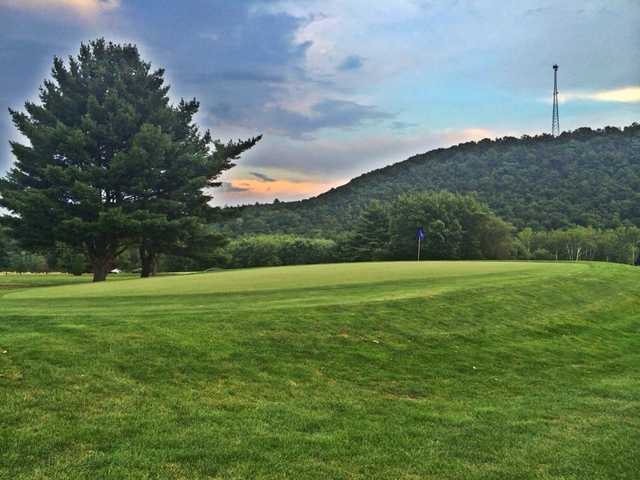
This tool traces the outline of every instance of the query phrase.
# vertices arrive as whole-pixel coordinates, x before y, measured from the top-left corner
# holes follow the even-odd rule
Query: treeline
[[[385,204],[374,200],[363,212],[343,241],[345,258],[352,261],[393,259],[400,260],[416,259],[417,255],[416,241],[418,228],[422,227],[426,235],[421,244],[423,252],[420,256],[425,259],[496,259],[509,258],[512,250],[511,225],[500,219],[484,205],[471,196],[458,195],[447,192],[429,192],[401,195],[393,202]]]
[[[232,241],[222,250],[220,256],[222,260],[221,267],[231,268],[308,264],[329,263],[343,260],[339,254],[338,243],[333,240],[314,238],[307,238],[290,235],[258,235],[239,238]]]
[[[511,137],[467,143],[414,156],[407,160],[363,175],[342,186],[308,200],[242,207],[230,210],[240,215],[219,225],[223,232],[233,236],[262,233],[288,233],[333,238],[337,238],[356,222],[371,200],[390,201],[404,193],[444,190],[462,194],[475,193],[479,201],[485,203],[501,218],[520,229],[530,227],[537,231],[563,229],[579,226],[610,229],[630,224],[640,226],[640,125],[636,123],[623,129],[608,127],[596,130],[581,128],[555,138],[550,135]]]
[[[421,244],[421,259],[437,260],[508,259],[559,261],[601,261],[636,264],[640,256],[640,227],[624,226],[613,229],[597,229],[589,227],[536,231],[528,227],[517,232],[512,225],[502,220],[474,197],[458,195],[447,192],[404,194],[388,204],[373,200],[362,213],[351,229],[335,239],[312,238],[286,234],[264,234],[239,237],[219,246],[212,255],[200,259],[174,255],[161,255],[158,264],[158,271],[199,271],[214,268],[238,268],[342,262],[397,260],[414,260],[417,256],[417,229],[422,226],[425,234]],[[0,270],[41,272],[58,271],[80,274],[91,268],[88,259],[61,244],[45,256],[23,251],[0,230]],[[123,271],[139,273],[141,266],[138,249],[131,248],[117,258],[114,265]]]
[[[546,231],[534,231],[530,228],[526,228],[518,233],[514,241],[514,258],[521,259],[548,260],[569,260],[573,261],[588,260],[593,260],[633,264],[638,262],[640,247],[640,228],[633,226],[627,226],[614,229],[596,229],[589,227],[575,227],[570,229]]]
[[[10,232],[6,229],[0,228],[0,271],[9,271],[21,273],[28,272],[41,273],[54,272],[64,272],[79,275],[86,272],[88,267],[88,263],[85,256],[61,244],[55,245],[47,253],[35,253],[31,251],[23,249],[15,240],[11,238]]]
[[[412,260],[417,258],[417,229],[422,226],[426,234],[421,244],[421,258],[435,260],[512,259],[522,260],[601,261],[636,264],[640,255],[640,228],[628,225],[610,229],[599,229],[587,227],[535,231],[529,227],[516,232],[515,227],[496,216],[489,208],[470,195],[458,195],[447,192],[430,192],[402,195],[388,204],[373,200],[363,211],[351,229],[334,239],[308,238],[291,235],[273,234],[247,235],[234,240],[220,254],[221,265],[227,268],[314,263],[394,260]]]

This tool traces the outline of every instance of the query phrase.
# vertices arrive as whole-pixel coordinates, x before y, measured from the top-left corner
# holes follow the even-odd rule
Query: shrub
[[[535,250],[532,257],[535,260],[554,260],[555,258],[554,254],[553,254],[546,249],[542,248]]]
[[[332,262],[336,260],[337,250],[336,242],[332,240],[300,237],[291,235],[257,235],[242,237],[231,241],[224,250],[228,258],[226,266],[234,268],[248,267],[307,264]]]

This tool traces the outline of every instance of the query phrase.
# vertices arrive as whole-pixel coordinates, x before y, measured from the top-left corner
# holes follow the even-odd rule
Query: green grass
[[[638,479],[640,458],[640,268],[596,263],[422,262],[282,267],[90,284],[0,290],[0,479],[176,478],[451,479]]]
[[[0,295],[4,294],[8,290],[37,287],[73,284],[90,282],[91,278],[89,275],[75,276],[67,274],[56,273],[46,274],[31,274],[33,273],[18,274],[10,272],[0,272]]]
[[[55,272],[53,273],[25,273],[21,274],[10,272],[0,272],[0,297],[9,290],[38,287],[54,286],[87,283],[92,282],[92,275],[86,274],[76,276],[69,274]],[[110,280],[125,280],[139,277],[136,275],[125,273],[110,276]]]

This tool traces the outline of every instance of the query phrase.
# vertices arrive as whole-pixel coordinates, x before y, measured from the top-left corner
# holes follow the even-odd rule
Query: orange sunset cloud
[[[278,180],[270,181],[265,181],[253,179],[239,179],[230,181],[231,185],[236,191],[227,192],[224,196],[231,197],[242,197],[246,196],[271,198],[276,197],[280,197],[284,199],[309,197],[317,195],[337,186],[344,184],[349,179],[342,179],[329,182],[319,182],[307,180],[303,181]]]

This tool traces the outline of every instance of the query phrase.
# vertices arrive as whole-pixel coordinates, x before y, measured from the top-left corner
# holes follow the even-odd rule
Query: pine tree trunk
[[[157,254],[149,250],[142,244],[139,249],[140,258],[141,264],[141,278],[147,278],[155,274],[157,270]]]
[[[93,265],[93,282],[101,282],[106,280],[108,274],[111,269],[111,265],[112,261],[110,258],[99,258],[94,260]]]
[[[157,255],[154,255],[152,271],[152,275],[155,276],[157,274],[159,266],[159,255],[155,254]]]
[[[150,277],[153,273],[153,262],[151,258],[150,257],[142,258],[141,256],[141,278],[146,278]]]

